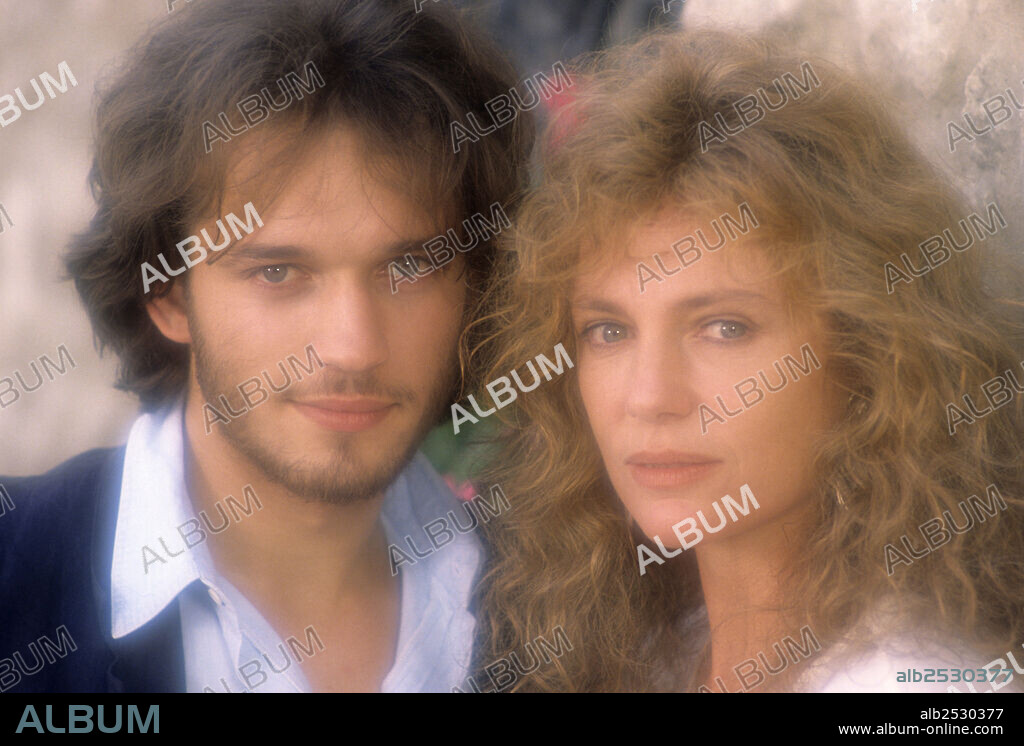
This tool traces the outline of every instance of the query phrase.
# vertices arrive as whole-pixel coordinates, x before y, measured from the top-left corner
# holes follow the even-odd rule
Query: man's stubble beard
[[[299,458],[287,459],[266,434],[273,430],[272,423],[260,428],[260,416],[245,414],[240,418],[218,426],[226,441],[270,482],[278,484],[305,501],[341,505],[372,499],[387,489],[415,455],[423,439],[439,419],[452,398],[458,374],[458,350],[454,348],[438,372],[419,419],[406,437],[400,436],[388,446],[376,464],[356,463],[350,442],[360,437],[361,433],[331,433],[338,441],[334,457],[327,466]],[[227,363],[213,354],[188,301],[186,305],[192,341],[192,350],[196,379],[206,402],[216,402],[222,393],[229,398],[244,378],[253,376],[252,372],[238,380]],[[416,405],[417,397],[409,389],[380,386],[372,374],[343,374],[330,367],[315,370],[309,385],[317,387],[312,392],[303,387],[303,397],[346,395],[378,396],[396,400],[406,407]],[[287,401],[292,387],[279,393],[268,392],[271,398],[281,402]]]

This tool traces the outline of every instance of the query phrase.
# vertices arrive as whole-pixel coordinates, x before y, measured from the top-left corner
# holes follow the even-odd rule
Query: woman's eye
[[[397,261],[398,266],[402,269],[412,274],[416,275],[423,274],[431,270],[433,266],[425,256],[407,254]]]
[[[749,326],[739,322],[719,319],[705,325],[703,328],[709,332],[713,338],[726,340],[737,339],[746,335],[749,331]]]
[[[283,284],[289,277],[292,272],[292,268],[287,265],[271,265],[260,269],[258,273],[260,277],[270,284]]]
[[[621,325],[613,323],[606,322],[592,325],[587,328],[582,332],[582,336],[589,342],[596,345],[602,345],[613,344],[627,338],[627,329]]]

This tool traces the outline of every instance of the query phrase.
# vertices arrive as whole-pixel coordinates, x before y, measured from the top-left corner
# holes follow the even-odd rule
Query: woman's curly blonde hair
[[[920,277],[890,285],[885,264],[902,269],[901,253],[921,267],[920,243],[949,229],[962,243],[971,211],[886,113],[879,95],[827,63],[781,53],[766,41],[720,31],[655,33],[588,59],[575,73],[576,100],[548,132],[542,184],[528,196],[501,248],[501,269],[485,298],[488,340],[469,357],[485,382],[494,380],[560,343],[577,359],[569,303],[572,280],[592,247],[612,251],[630,225],[668,204],[712,214],[748,201],[760,224],[757,240],[785,282],[792,303],[829,319],[829,372],[849,397],[846,414],[822,443],[815,466],[821,497],[815,527],[792,558],[786,586],[820,641],[840,639],[881,596],[894,596],[904,608],[979,652],[997,657],[1024,641],[1023,395],[950,435],[946,404],[984,401],[980,386],[999,374],[1024,384],[1019,303],[999,301],[987,290],[982,270],[998,261],[997,238],[980,241]],[[672,561],[675,569],[638,575],[635,528],[610,487],[571,369],[501,409],[500,453],[486,478],[501,484],[513,508],[484,526],[491,559],[480,589],[481,637],[475,664],[481,678],[485,667],[561,627],[574,648],[516,681],[511,690],[641,690],[659,688],[657,673],[669,668],[674,688],[694,687],[693,667],[677,622],[704,604],[693,556]],[[963,525],[959,503],[994,484],[1008,507],[922,558],[887,574],[886,548],[948,510]],[[785,94],[789,102],[745,127],[734,105],[763,91],[774,107]],[[711,138],[700,122],[716,125],[718,115],[738,134]]]

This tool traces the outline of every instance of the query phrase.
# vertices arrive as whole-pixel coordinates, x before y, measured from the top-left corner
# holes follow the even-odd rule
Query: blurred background
[[[71,235],[85,228],[94,207],[86,186],[90,157],[93,92],[115,70],[128,49],[168,12],[168,0],[0,0],[0,98],[21,87],[29,101],[35,99],[30,81],[47,72],[59,80],[58,65],[65,60],[79,84],[0,129],[0,359],[0,474],[24,475],[42,472],[85,449],[122,444],[138,409],[134,397],[113,390],[116,360],[97,356],[89,324],[70,283],[62,279],[60,258]],[[966,112],[981,129],[988,125],[982,103],[1010,89],[1018,102],[1024,102],[1024,0],[562,0],[466,0],[459,3],[491,30],[526,78],[588,51],[625,40],[654,25],[715,26],[767,32],[789,48],[827,58],[870,79],[899,103],[896,115],[977,212],[994,199],[1010,225],[1003,233],[1018,271],[991,278],[1000,291],[1023,299],[1024,251],[1024,113],[1014,110],[1011,118],[972,142],[960,140],[951,154],[947,123],[963,125]],[[425,450],[467,498],[473,493],[465,483],[479,454],[451,437],[449,426],[431,436]],[[12,399],[3,380],[19,372],[30,387],[37,381],[31,365],[45,355],[57,364],[59,346],[65,346],[76,366],[33,392]],[[189,2],[176,0],[173,13],[188,13]]]

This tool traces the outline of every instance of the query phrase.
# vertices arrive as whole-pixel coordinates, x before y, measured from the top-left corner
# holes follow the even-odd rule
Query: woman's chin
[[[679,497],[661,499],[654,502],[645,504],[630,512],[644,534],[652,540],[657,536],[665,543],[666,548],[671,544],[679,547],[679,540],[676,536],[673,527],[678,525],[680,531],[685,530],[684,526],[688,524],[687,518],[696,520],[696,514],[700,506],[690,499]]]

